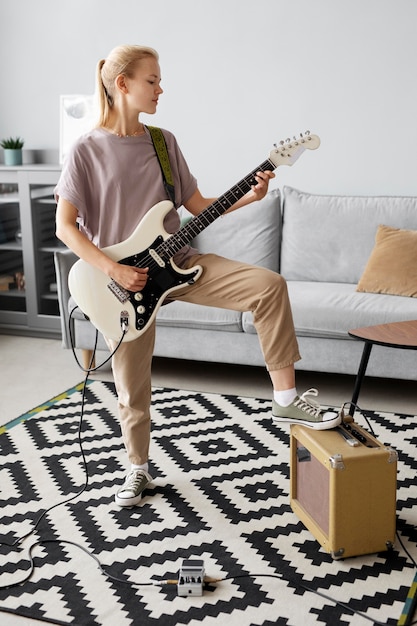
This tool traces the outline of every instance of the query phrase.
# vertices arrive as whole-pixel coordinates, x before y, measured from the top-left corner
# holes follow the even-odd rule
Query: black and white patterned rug
[[[116,398],[113,384],[95,380],[88,383],[81,438],[90,477],[84,490],[85,473],[77,435],[80,416],[82,384],[0,429],[0,487],[1,491],[0,554],[0,610],[59,624],[102,626],[202,624],[309,626],[314,624],[359,626],[374,623],[395,625],[400,616],[416,571],[404,548],[416,559],[417,532],[416,453],[416,416],[366,412],[380,441],[398,450],[397,528],[400,538],[392,551],[335,561],[327,554],[291,510],[289,500],[289,428],[271,423],[269,401],[186,391],[155,388],[153,395],[152,483],[139,507],[120,509],[114,503],[114,493],[125,474],[125,459],[116,415]],[[182,558],[203,558],[206,576],[225,580],[207,585],[202,596],[178,596],[176,586],[148,584],[167,579],[176,579]],[[356,421],[367,427],[360,414]],[[38,523],[39,515],[50,508]],[[28,554],[33,558],[33,572]]]

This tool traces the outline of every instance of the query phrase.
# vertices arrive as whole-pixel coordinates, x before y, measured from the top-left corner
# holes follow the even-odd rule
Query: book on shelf
[[[0,291],[4,292],[5,291],[17,290],[21,291],[25,289],[25,277],[23,271],[18,271],[13,275],[0,275]]]
[[[17,287],[15,277],[11,275],[0,275],[0,291],[8,291],[12,289],[16,289]]]

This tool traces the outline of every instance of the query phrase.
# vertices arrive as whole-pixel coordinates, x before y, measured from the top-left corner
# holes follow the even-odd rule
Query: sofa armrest
[[[71,346],[69,326],[69,316],[68,303],[70,296],[68,284],[68,277],[70,269],[78,257],[70,250],[65,249],[61,251],[55,251],[54,256],[55,269],[56,273],[57,288],[60,316],[62,337],[63,347],[70,348]]]

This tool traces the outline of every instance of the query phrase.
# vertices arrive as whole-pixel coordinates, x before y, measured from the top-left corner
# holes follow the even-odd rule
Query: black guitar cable
[[[95,333],[95,341],[89,366],[88,368],[84,368],[77,357],[71,322],[74,314],[74,312],[79,308],[76,304],[70,312],[68,323],[68,330],[70,339],[71,349],[75,360],[79,368],[88,375],[89,374],[98,370],[110,361],[119,348],[127,332],[127,322],[122,322],[121,325],[122,334],[120,339],[114,350],[111,353],[104,361],[95,367],[91,367],[94,361],[97,348],[99,332],[96,328]]]
[[[81,443],[81,434],[82,422],[85,400],[85,393],[88,374],[86,375],[82,390],[81,413],[81,417],[78,428],[78,440],[80,448],[85,476],[85,483],[77,493],[49,507],[42,512],[34,524],[31,530],[11,543],[1,542],[1,545],[4,545],[13,548],[22,542],[35,532],[38,526],[45,515],[57,507],[70,502],[77,498],[86,490],[89,481],[86,458]],[[32,576],[34,569],[34,563],[31,555],[31,551],[34,546],[43,542],[39,541],[29,548],[29,560],[31,565],[30,570],[28,575],[20,581],[7,585],[0,586],[0,589],[6,589],[18,586],[28,581]]]
[[[116,347],[109,357],[96,367],[83,368],[76,355],[71,326],[71,322],[74,311],[79,307],[75,306],[70,312],[69,325],[69,333],[72,351],[77,364],[85,373],[85,377],[82,388],[82,394],[79,425],[77,438],[81,454],[85,477],[85,482],[78,492],[71,496],[53,505],[42,511],[30,531],[14,540],[12,543],[4,542],[0,542],[0,544],[12,548],[14,548],[35,532],[42,519],[51,511],[60,506],[71,502],[81,496],[87,488],[89,483],[88,467],[83,448],[81,436],[84,413],[86,390],[90,373],[99,369],[111,359],[121,344],[127,331],[126,325],[123,325],[121,338]],[[59,543],[59,540],[40,540],[30,546],[28,556],[30,564],[30,569],[28,574],[21,580],[15,583],[4,585],[0,585],[0,590],[18,586],[28,581],[32,576],[34,569],[34,562],[32,556],[32,549],[37,545],[56,542]],[[96,329],[95,343],[90,363],[90,367],[95,359],[96,350],[98,341],[98,332]],[[86,551],[81,545],[73,544]],[[63,542],[67,544],[72,542]]]

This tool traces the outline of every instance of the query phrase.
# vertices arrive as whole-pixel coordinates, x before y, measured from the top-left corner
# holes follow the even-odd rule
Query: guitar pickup
[[[150,248],[149,250],[149,254],[156,262],[162,268],[166,266],[166,264],[162,258],[158,254],[154,249]]]

